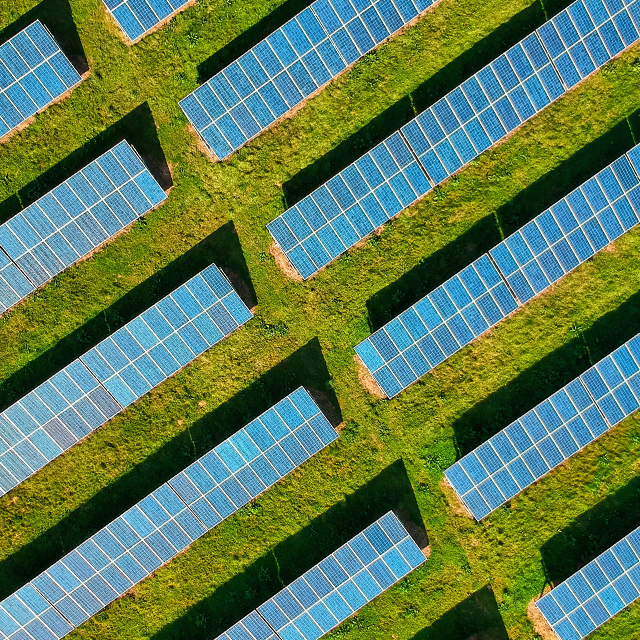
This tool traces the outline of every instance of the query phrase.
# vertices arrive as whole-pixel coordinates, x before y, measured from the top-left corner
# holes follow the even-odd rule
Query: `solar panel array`
[[[270,233],[297,272],[305,279],[313,275],[368,234],[507,135],[640,38],[640,0],[601,0],[578,0],[417,117],[378,146],[268,225]]]
[[[33,580],[28,585],[0,603],[0,637],[15,640],[47,640],[64,636],[188,547],[193,542],[336,439],[338,435],[307,391],[301,387],[142,500]],[[21,628],[28,635],[18,635]]]
[[[146,167],[138,154],[127,142],[123,141],[0,226],[0,250],[4,251],[13,265],[5,264],[6,256],[0,256],[0,314],[8,308],[107,241],[131,223],[164,201],[167,196]]]
[[[388,398],[395,396],[451,355],[501,321],[504,317],[559,280],[576,267],[640,222],[640,145],[638,145],[469,266],[355,347],[356,353]]]
[[[220,270],[214,264],[210,266],[76,360],[0,414],[0,496],[6,493],[156,386],[249,320],[253,316]]]
[[[64,54],[49,31],[37,20],[0,46],[0,138],[16,128],[81,82],[81,77]]]
[[[161,23],[168,19],[192,0],[103,0],[106,7],[130,41],[135,42],[141,38]]]
[[[447,469],[445,475],[464,504],[477,520],[482,519],[640,408],[640,335],[638,335],[543,402]]]
[[[317,0],[312,4],[180,102],[181,108],[211,153],[219,159],[224,159],[327,83],[338,74],[432,5],[437,0]]]
[[[536,606],[561,640],[580,640],[602,625],[640,597],[640,528],[635,530],[562,583],[554,588],[537,602]]]
[[[215,640],[233,640],[240,638],[247,640],[316,640],[326,634],[426,561],[425,556],[393,512],[389,512],[381,518],[255,610]]]

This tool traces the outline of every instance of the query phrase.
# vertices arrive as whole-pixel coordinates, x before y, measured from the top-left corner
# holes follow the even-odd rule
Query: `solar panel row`
[[[172,16],[192,0],[103,0],[106,7],[130,41],[135,42],[157,26]]]
[[[164,201],[167,196],[146,167],[138,154],[127,142],[123,141],[0,226],[0,247],[18,269],[3,265],[5,257],[0,257],[0,313],[5,310],[107,241],[131,223]]]
[[[640,145],[638,145],[469,266],[355,347],[356,353],[388,398],[395,396],[444,360],[495,325],[507,315],[550,286],[611,242],[640,222]]]
[[[251,313],[219,269],[213,264],[180,287],[0,414],[0,496],[6,493],[156,386],[250,319]]]
[[[351,540],[270,599],[215,640],[233,640],[240,638],[247,640],[316,640],[326,634],[426,561],[422,552],[393,512],[389,512]]]
[[[580,640],[602,625],[640,597],[640,528],[632,532],[540,599],[536,605],[560,640]]]
[[[18,127],[34,115],[45,108],[81,82],[81,77],[66,57],[48,30],[37,20],[0,46],[0,138]]]
[[[148,576],[245,504],[265,491],[338,437],[336,432],[307,391],[301,387],[149,495],[0,604],[0,637],[15,640],[45,640],[61,638]]]
[[[378,227],[496,143],[640,38],[640,0],[629,0],[604,3],[600,0],[578,0],[439,101],[386,140],[267,226],[273,238],[298,273],[305,279],[313,275]]]
[[[298,105],[338,74],[432,5],[437,0],[316,0],[313,4],[181,101],[181,108],[211,153],[220,159],[227,157],[286,113]]]

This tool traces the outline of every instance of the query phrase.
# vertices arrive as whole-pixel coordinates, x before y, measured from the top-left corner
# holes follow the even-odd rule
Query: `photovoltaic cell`
[[[156,386],[253,317],[227,279],[215,265],[211,265],[126,325],[0,414],[0,496],[6,493]]]
[[[578,0],[418,116],[372,151],[358,160],[268,225],[270,233],[296,271],[306,279],[354,245],[362,238],[460,169],[565,93],[580,81],[640,38],[640,0],[602,3],[602,0]],[[387,176],[371,155],[399,142],[410,151],[416,168],[411,170],[415,183],[405,173],[404,178]],[[350,218],[351,228],[345,225],[345,213],[350,207],[354,218],[362,221],[358,228]],[[344,196],[344,202],[338,201],[331,188],[332,183]],[[300,207],[306,207],[317,226],[312,223]],[[428,182],[422,178],[418,168],[428,177]]]
[[[337,75],[436,2],[436,0],[317,0],[307,8],[181,101],[181,108],[211,153],[220,159],[224,159],[331,80]]]
[[[640,597],[640,528],[635,530],[562,583],[554,588],[537,602],[536,606],[561,640],[580,640],[612,618]]]
[[[145,36],[148,32],[167,20],[188,4],[192,0],[103,0],[108,11],[115,19],[121,29],[130,41],[134,42]]]
[[[445,475],[464,504],[478,521],[485,517],[637,410],[640,406],[640,335],[635,337],[546,400],[461,459],[445,471]]]
[[[0,313],[100,246],[134,221],[164,201],[167,196],[132,147],[123,141],[0,226],[0,247],[14,264],[2,268],[4,258],[0,255]],[[8,290],[4,289],[2,280],[7,280]]]
[[[217,638],[217,640],[234,640],[239,637],[248,640],[316,640],[329,632],[426,561],[422,552],[392,511],[381,518]]]
[[[0,604],[0,637],[15,640],[42,640],[61,638],[162,566],[246,503],[264,491],[338,437],[336,432],[307,391],[301,387],[168,482],[164,484]]]
[[[472,264],[358,345],[354,348],[360,359],[387,396],[393,397],[461,348],[501,321],[504,317],[544,290],[627,231],[635,227],[640,220],[640,145],[638,145]]]
[[[32,116],[41,111],[81,82],[81,77],[66,57],[48,30],[37,20],[0,46],[0,138],[18,127]]]

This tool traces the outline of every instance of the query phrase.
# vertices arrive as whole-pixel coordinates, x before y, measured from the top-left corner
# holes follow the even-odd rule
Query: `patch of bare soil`
[[[558,637],[549,625],[541,613],[535,605],[536,601],[540,598],[534,598],[529,603],[527,611],[528,616],[532,623],[535,631],[543,640],[558,640]],[[543,595],[552,588],[549,586],[544,590]]]
[[[364,365],[359,356],[355,355],[353,360],[356,362],[358,378],[363,387],[373,396],[379,398],[386,398],[386,396],[368,370]]]
[[[272,242],[269,249],[270,253],[274,258],[277,266],[288,278],[298,282],[303,282],[302,276],[294,269],[282,250],[275,242]]]

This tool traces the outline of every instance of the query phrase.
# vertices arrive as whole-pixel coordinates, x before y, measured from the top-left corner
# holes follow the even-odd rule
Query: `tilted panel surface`
[[[35,289],[33,285],[27,278],[0,248],[0,315],[31,293]]]
[[[399,133],[433,186],[438,185],[566,92],[640,38],[640,0],[620,0],[604,3],[600,0],[578,0],[402,128]],[[273,238],[302,277],[308,278],[360,240],[369,223],[360,226],[360,233],[337,234],[341,243],[336,243],[332,233],[325,232],[327,243],[314,232],[316,228],[307,221],[300,225],[300,212],[293,207],[267,226]],[[426,183],[411,184],[409,190],[396,179],[400,187],[392,196],[374,189],[376,198],[364,194],[368,208],[362,203],[370,222],[379,226],[430,190]],[[371,167],[370,152],[313,193],[311,198],[319,209],[315,219],[329,221],[337,216],[335,197],[325,197],[330,184],[341,178],[351,192],[347,198],[358,200],[358,193],[366,194],[362,182],[363,166]],[[367,188],[379,183],[379,167],[375,167]],[[379,146],[390,145],[396,133]]]
[[[316,0],[313,4],[182,100],[180,106],[210,152],[220,159],[224,159],[331,80],[342,71],[436,2],[438,0]]]

